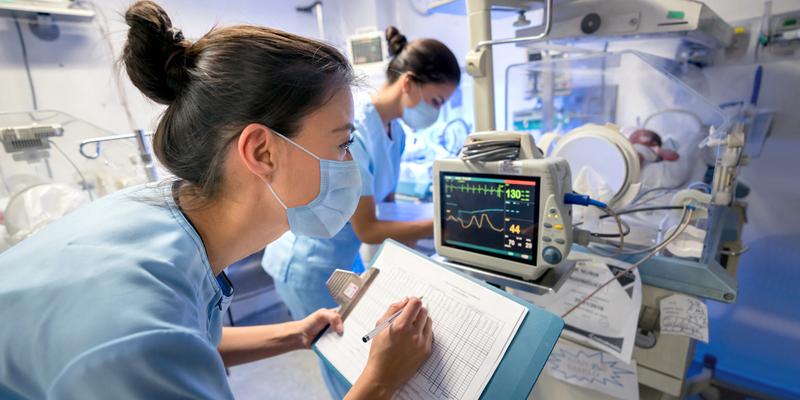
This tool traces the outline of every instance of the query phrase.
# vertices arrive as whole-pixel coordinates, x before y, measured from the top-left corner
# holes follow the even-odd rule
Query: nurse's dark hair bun
[[[432,83],[450,83],[458,85],[460,81],[461,73],[456,57],[448,47],[438,40],[432,39],[418,39],[408,42],[407,38],[394,26],[389,26],[385,32],[389,53],[392,57],[387,68],[387,80],[391,84],[397,81],[402,74],[409,73],[414,81],[421,84]]]
[[[130,28],[122,59],[132,82],[149,98],[167,106],[159,120],[153,139],[153,150],[160,163],[182,182],[181,194],[190,193],[192,197],[210,201],[223,194],[228,176],[226,172],[227,149],[232,146],[245,127],[256,122],[292,138],[300,131],[307,117],[329,103],[332,97],[341,91],[349,92],[355,78],[351,65],[343,54],[329,44],[268,27],[249,25],[215,27],[193,42],[186,40],[163,9],[152,1],[136,1],[124,15]]]
[[[186,85],[189,76],[187,69],[192,67],[193,63],[190,50],[192,43],[184,38],[180,30],[172,26],[171,20],[165,11],[153,1],[137,1],[125,12],[125,21],[130,28],[122,56],[122,60],[134,85],[149,98],[161,104],[172,104]]]
[[[388,49],[390,56],[394,57],[398,54],[404,49],[408,42],[405,36],[401,34],[397,28],[393,26],[389,26],[385,31],[386,39],[388,43]]]

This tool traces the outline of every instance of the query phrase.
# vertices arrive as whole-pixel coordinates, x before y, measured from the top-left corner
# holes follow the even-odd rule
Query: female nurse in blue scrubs
[[[262,248],[288,231],[304,235],[323,235],[340,230],[356,208],[361,187],[358,169],[348,152],[353,126],[352,71],[345,57],[329,45],[273,29],[253,26],[238,26],[214,29],[195,42],[184,39],[158,4],[143,0],[131,6],[124,16],[130,28],[122,59],[133,83],[147,97],[166,106],[155,133],[153,147],[160,162],[176,177],[173,181],[128,189],[94,202],[61,219],[0,255],[0,305],[0,398],[99,399],[169,398],[232,399],[224,367],[309,347],[313,338],[328,324],[341,333],[342,320],[334,310],[318,309],[298,321],[275,325],[223,328],[220,319],[234,292],[222,269]],[[390,307],[384,317],[402,309],[401,315],[373,341],[365,369],[346,397],[353,399],[389,399],[431,353],[431,320],[419,300],[411,297]],[[281,398],[282,393],[263,393],[266,398]]]
[[[305,318],[317,309],[336,307],[335,301],[328,294],[325,283],[335,268],[351,269],[360,267],[361,261],[358,252],[362,243],[378,244],[389,238],[410,244],[433,234],[433,223],[431,219],[407,222],[379,220],[376,216],[376,204],[392,196],[398,180],[401,157],[404,149],[405,135],[400,120],[414,130],[426,128],[437,120],[440,108],[448,100],[459,84],[461,73],[455,56],[445,45],[435,39],[422,39],[409,42],[395,27],[389,27],[385,32],[392,58],[387,69],[387,82],[365,102],[356,117],[354,141],[350,149],[361,172],[361,196],[353,216],[342,230],[327,232],[334,237],[328,239],[300,235],[290,231],[266,249],[263,262],[265,270],[274,278],[277,290],[295,319]],[[329,373],[325,373],[326,383],[334,398],[342,397],[344,390],[340,382]]]

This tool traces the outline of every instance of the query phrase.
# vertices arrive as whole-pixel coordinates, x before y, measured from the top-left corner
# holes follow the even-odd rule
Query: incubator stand
[[[0,228],[0,253],[31,233],[83,204],[128,186],[146,182],[146,177],[139,163],[137,145],[135,141],[120,141],[103,145],[101,155],[93,160],[80,155],[79,148],[82,140],[109,135],[110,132],[66,113],[48,110],[39,110],[27,112],[0,113],[0,210],[2,217]],[[90,152],[96,151],[93,145],[85,149]]]

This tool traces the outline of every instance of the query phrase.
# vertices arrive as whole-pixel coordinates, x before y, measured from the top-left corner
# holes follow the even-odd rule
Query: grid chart
[[[392,287],[386,286],[379,288],[394,298],[400,298],[409,294],[425,296],[423,300],[433,320],[433,333],[434,337],[431,357],[426,362],[418,371],[415,381],[419,382],[418,377],[422,377],[427,381],[425,389],[437,399],[458,399],[462,398],[477,374],[494,344],[500,324],[498,320],[471,307],[460,303],[441,291],[427,285],[398,269],[387,271],[387,281],[393,283]],[[370,304],[369,308],[376,307],[370,312],[380,316],[386,305]],[[375,280],[380,287],[380,280]]]

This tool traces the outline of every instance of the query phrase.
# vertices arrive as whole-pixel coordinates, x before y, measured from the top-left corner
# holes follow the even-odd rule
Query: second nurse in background
[[[410,42],[395,27],[390,27],[385,31],[391,58],[386,73],[387,82],[356,110],[354,140],[350,150],[361,171],[362,193],[356,211],[348,224],[339,232],[330,232],[320,225],[317,237],[300,236],[288,233],[266,249],[263,264],[265,269],[274,279],[277,291],[295,319],[300,319],[323,307],[337,307],[327,290],[326,281],[335,269],[361,268],[359,249],[362,243],[378,244],[389,238],[410,244],[433,234],[433,223],[431,219],[416,221],[391,221],[379,220],[376,215],[376,204],[392,196],[398,181],[401,158],[405,145],[405,135],[400,119],[413,130],[423,129],[437,122],[440,109],[453,93],[460,82],[461,73],[456,57],[443,43],[433,39],[421,39]],[[329,388],[336,398],[345,391],[324,374]]]

